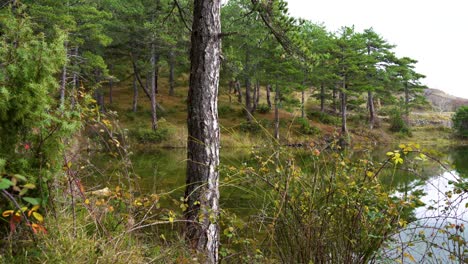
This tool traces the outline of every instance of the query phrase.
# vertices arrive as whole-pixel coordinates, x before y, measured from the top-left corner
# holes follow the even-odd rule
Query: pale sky
[[[427,76],[422,82],[431,88],[439,89],[456,96],[468,98],[468,0],[394,0],[390,1],[376,0],[287,0],[290,15],[307,19],[316,22],[323,22],[329,31],[335,31],[341,27],[354,25],[357,31],[372,27],[391,44],[398,45],[394,50],[399,57],[407,56],[419,61],[416,67],[417,71]]]

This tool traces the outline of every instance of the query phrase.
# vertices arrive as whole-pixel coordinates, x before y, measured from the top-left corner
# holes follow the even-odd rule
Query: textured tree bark
[[[157,86],[157,63],[158,57],[156,53],[155,45],[154,41],[151,45],[151,94],[150,92],[151,100],[151,115],[152,117],[151,122],[152,126],[152,130],[157,130],[157,119],[158,121],[157,114],[156,100]]]
[[[236,81],[235,86],[235,88],[237,92],[238,99],[238,103],[242,104],[242,93],[240,83],[239,81]]]
[[[271,86],[269,83],[266,87],[266,95],[267,103],[270,109],[272,108],[272,105],[270,97],[271,87]]]
[[[248,122],[251,122],[252,120],[252,112],[251,114],[252,109],[252,105],[251,90],[251,85],[250,78],[248,77],[246,77],[245,82],[245,101],[246,117]]]
[[[305,90],[302,90],[301,93],[301,117],[304,118],[305,118]]]
[[[279,140],[280,139],[279,128],[279,107],[280,97],[278,84],[276,84],[275,97],[275,134],[274,132],[275,139]]]
[[[109,80],[109,103],[112,104],[113,102],[113,81],[112,76]],[[112,66],[111,64],[109,69],[112,73],[113,68],[113,64]]]
[[[61,81],[60,92],[60,105],[63,106],[64,106],[65,102],[65,97],[67,81],[67,70],[68,58],[67,59],[63,66],[62,71]],[[68,46],[66,42],[64,46],[65,46],[66,56],[68,57]]]
[[[375,124],[375,114],[374,101],[372,91],[368,91],[368,98],[369,116],[370,129],[373,129]]]
[[[405,115],[407,124],[408,124],[409,118],[409,91],[408,82],[406,81],[404,85],[405,99]]]
[[[217,105],[217,98],[219,82],[221,43],[220,0],[194,0],[194,7],[191,42],[191,65],[190,84],[188,98],[188,122],[187,175],[185,196],[188,207],[185,213],[186,220],[188,220],[186,228],[186,238],[195,249],[206,257],[204,263],[218,263],[219,229],[217,222],[219,211],[219,174],[217,170],[219,163],[219,131]]]
[[[342,125],[341,129],[342,135],[348,134],[347,133],[347,96],[345,91],[346,89],[346,81],[343,81],[343,89],[344,90],[340,91],[341,103],[341,113]]]
[[[71,101],[72,108],[74,108],[74,107],[76,103],[75,99],[76,93],[77,88],[79,84],[78,72],[77,71],[73,71],[72,78],[72,87],[71,94],[72,92]],[[77,58],[79,54],[79,48],[77,45],[74,50],[74,54],[73,55],[75,60],[74,65],[78,65],[77,60]]]
[[[251,86],[251,82],[249,74],[250,74],[250,64],[249,66],[250,60],[250,53],[248,49],[247,48],[245,55],[245,103],[246,117],[248,122],[252,121],[252,107]]]
[[[174,59],[175,56],[173,51],[170,51],[169,54],[169,94],[170,96],[174,96],[174,88],[175,84],[174,77],[175,57]]]
[[[251,112],[255,112],[258,106],[260,99],[260,84],[259,80],[256,81],[255,90],[256,88],[255,93],[255,98],[254,102],[253,111]]]
[[[257,103],[258,89],[257,90],[258,80],[254,85],[252,103],[251,114],[255,113],[257,107]]]
[[[132,108],[133,112],[137,112],[138,100],[138,90],[136,73],[134,73],[133,82],[133,99]]]
[[[338,113],[337,98],[337,90],[336,86],[334,86],[332,95],[333,107],[334,113],[336,114]]]

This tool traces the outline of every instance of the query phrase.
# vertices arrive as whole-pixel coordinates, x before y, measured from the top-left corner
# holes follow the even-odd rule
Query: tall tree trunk
[[[206,256],[205,263],[218,263],[219,231],[218,221],[219,211],[219,175],[218,171],[219,159],[219,131],[217,105],[221,48],[220,0],[194,0],[194,10],[191,41],[191,67],[190,84],[188,98],[188,135],[187,158],[187,187],[185,193],[188,208],[185,214],[187,221],[186,237],[194,248]]]
[[[76,103],[76,91],[79,84],[78,72],[75,70],[74,69],[72,76],[72,88],[71,95],[72,93],[71,99],[71,103],[73,109]],[[74,65],[77,66],[78,64],[77,59],[79,55],[79,48],[77,45],[74,50],[73,57],[74,55]]]
[[[237,92],[238,99],[238,103],[242,104],[242,94],[240,82],[237,80],[235,83],[235,88]]]
[[[301,92],[301,117],[304,118],[305,118],[305,92],[304,88]]]
[[[323,113],[325,110],[325,88],[323,82],[320,86],[320,111]]]
[[[234,90],[234,94],[236,93],[235,86],[235,84],[233,80],[230,80],[229,83],[229,89],[228,93],[229,99],[229,103],[232,103],[232,96],[231,96]]]
[[[372,91],[368,91],[368,99],[369,117],[370,129],[373,129],[375,124],[375,114],[374,101]]]
[[[60,105],[63,106],[64,106],[65,102],[65,98],[67,81],[67,67],[68,59],[69,58],[67,58],[63,66],[62,71],[61,81],[60,92]],[[64,45],[65,46],[66,56],[68,57],[68,46],[66,42]]]
[[[258,103],[259,91],[258,86],[259,88],[259,84],[258,80],[257,80],[254,86],[253,96],[253,100],[251,112],[252,114],[255,113],[255,112],[257,108]]]
[[[133,99],[132,108],[133,112],[137,112],[138,100],[138,93],[137,78],[137,74],[138,73],[134,72],[133,81]]]
[[[246,89],[245,96],[245,105],[247,121],[250,122],[252,121],[252,110],[251,91],[251,87],[250,78],[248,77],[246,77],[245,82],[245,91]]]
[[[341,104],[341,109],[342,125],[341,129],[342,135],[348,134],[347,133],[347,103],[346,84],[346,78],[343,82],[343,87],[341,92],[340,90]]]
[[[174,78],[175,58],[174,53],[173,51],[170,51],[169,56],[169,94],[170,96],[174,96],[175,81]]]
[[[275,134],[274,132],[275,139],[279,140],[280,139],[279,126],[279,112],[280,94],[278,84],[276,84],[275,97]]]
[[[408,82],[406,81],[404,85],[405,99],[405,114],[407,125],[409,121],[409,91]]]
[[[339,113],[338,112],[337,95],[338,91],[337,90],[336,84],[333,89],[332,97],[333,109],[335,114]]]
[[[110,77],[109,82],[109,104],[112,104],[113,102],[113,77]],[[110,65],[109,69],[111,72],[112,75],[113,66],[114,65]]]
[[[266,97],[268,106],[271,110],[272,106],[271,100],[270,98],[271,86],[269,83],[266,87]]]
[[[158,57],[156,53],[155,43],[153,42],[151,45],[151,94],[150,92],[151,98],[151,109],[152,123],[151,121],[152,126],[152,130],[157,130],[157,119],[158,121],[157,114],[156,100],[157,84],[157,63]]]
[[[257,80],[256,85],[256,94],[254,108],[256,110],[259,104],[260,98],[260,84],[259,80]]]

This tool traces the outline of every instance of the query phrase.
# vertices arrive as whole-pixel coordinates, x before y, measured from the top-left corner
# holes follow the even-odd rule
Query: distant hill
[[[435,111],[442,112],[454,112],[459,107],[464,105],[468,105],[468,99],[458,97],[450,95],[441,90],[428,88],[423,92],[426,98],[432,105]]]

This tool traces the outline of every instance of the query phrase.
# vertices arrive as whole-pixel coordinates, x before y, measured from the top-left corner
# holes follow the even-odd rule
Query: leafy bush
[[[402,112],[395,108],[390,111],[389,116],[390,127],[390,131],[395,132],[397,132],[406,135],[411,136],[411,131],[402,116]]]
[[[307,119],[303,118],[297,118],[295,122],[300,125],[300,133],[308,135],[317,135],[321,133],[320,129],[319,129],[316,127],[312,127]]]
[[[130,132],[130,136],[132,137],[140,143],[159,143],[163,141],[168,139],[169,135],[169,129],[167,128],[160,128],[155,131],[148,129],[138,128],[140,129],[132,130]]]
[[[363,158],[353,162],[337,153],[328,156],[315,149],[303,156],[298,157],[284,149],[269,151],[253,151],[251,161],[240,168],[227,168],[228,177],[242,177],[238,180],[264,201],[262,215],[258,222],[250,224],[245,229],[261,230],[259,227],[266,228],[274,245],[268,248],[272,254],[268,256],[268,251],[259,251],[267,257],[279,259],[284,263],[373,263],[379,256],[382,245],[412,219],[405,214],[422,205],[415,191],[408,196],[395,197],[379,181],[383,167]],[[393,166],[403,166],[407,163],[413,166],[412,159],[417,163],[426,157],[418,153],[404,153],[410,150],[419,150],[419,146],[414,144],[399,146],[400,150],[386,153],[390,160],[388,168],[391,172]],[[232,236],[234,232],[225,229],[225,235]],[[324,166],[323,161],[332,162]],[[235,225],[230,225],[237,227],[230,230],[241,229]],[[246,233],[248,230],[238,230]],[[248,251],[242,254],[249,255]]]
[[[244,132],[248,132],[256,134],[256,133],[260,133],[263,129],[271,126],[271,122],[268,120],[260,120],[257,122],[243,122],[239,125],[239,129]]]
[[[320,122],[324,124],[336,125],[340,124],[340,122],[338,118],[334,116],[323,112],[317,111],[310,111],[307,115],[310,120],[315,120]]]
[[[454,128],[459,136],[464,137],[468,137],[468,106],[461,106],[456,112],[452,119],[454,124],[453,123]]]
[[[223,105],[218,107],[218,113],[220,117],[225,117],[231,114],[232,112],[233,114],[234,109],[229,105]]]
[[[257,109],[258,113],[263,114],[269,113],[271,110],[271,108],[266,104],[259,104],[257,107]]]

